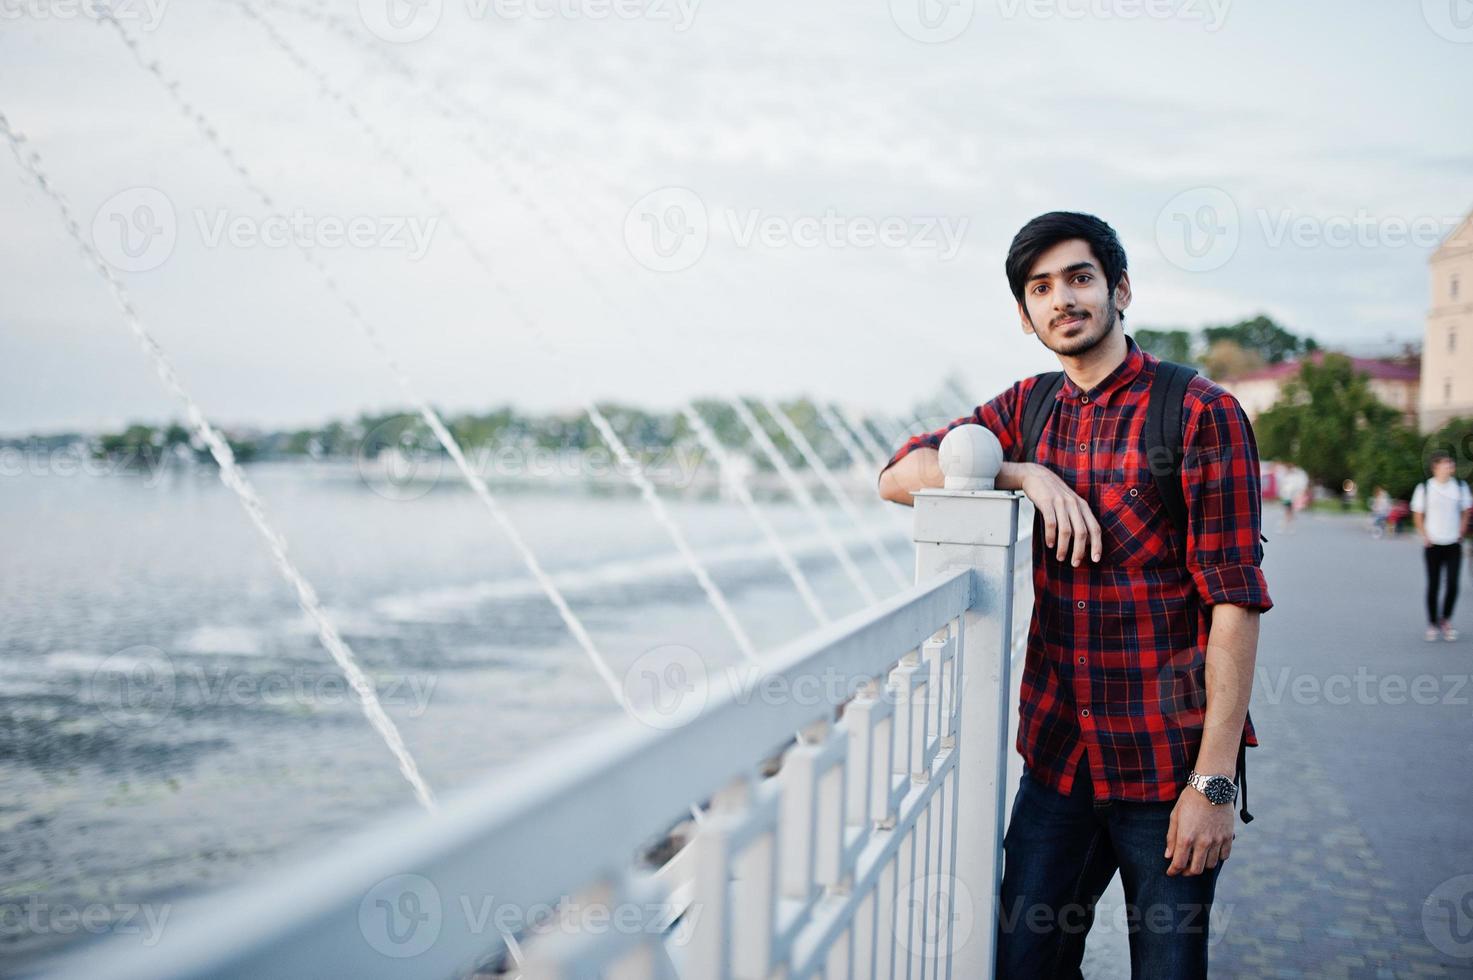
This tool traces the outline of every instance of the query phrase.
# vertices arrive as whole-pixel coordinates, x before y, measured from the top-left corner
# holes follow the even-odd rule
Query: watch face
[[[1209,778],[1206,782],[1204,794],[1212,804],[1221,804],[1231,802],[1235,796],[1235,787],[1232,781],[1226,777],[1218,775]]]

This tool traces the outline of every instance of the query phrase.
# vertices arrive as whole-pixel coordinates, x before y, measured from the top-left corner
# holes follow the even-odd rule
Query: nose
[[[1067,284],[1059,284],[1053,292],[1053,307],[1057,312],[1061,313],[1075,308],[1076,303],[1072,289]]]

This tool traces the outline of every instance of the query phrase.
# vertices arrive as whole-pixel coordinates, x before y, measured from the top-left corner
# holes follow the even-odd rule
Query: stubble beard
[[[1110,336],[1119,321],[1119,315],[1113,297],[1107,298],[1106,319],[1106,326],[1093,336],[1086,331],[1084,335],[1064,341],[1058,347],[1044,340],[1045,346],[1058,356],[1077,357],[1086,354]]]

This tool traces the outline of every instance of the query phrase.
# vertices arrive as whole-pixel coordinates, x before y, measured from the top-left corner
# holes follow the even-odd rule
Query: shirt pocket
[[[1103,532],[1104,554],[1103,563],[1123,567],[1150,567],[1181,563],[1181,558],[1169,516],[1154,481],[1147,480],[1140,482],[1103,484],[1100,489],[1100,510],[1097,516]]]

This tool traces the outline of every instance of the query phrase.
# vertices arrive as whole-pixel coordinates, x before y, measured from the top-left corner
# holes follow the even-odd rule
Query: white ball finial
[[[997,437],[985,427],[975,424],[965,424],[952,429],[943,439],[939,448],[939,464],[945,478],[944,488],[948,490],[992,490],[1003,460],[1003,453]]]

